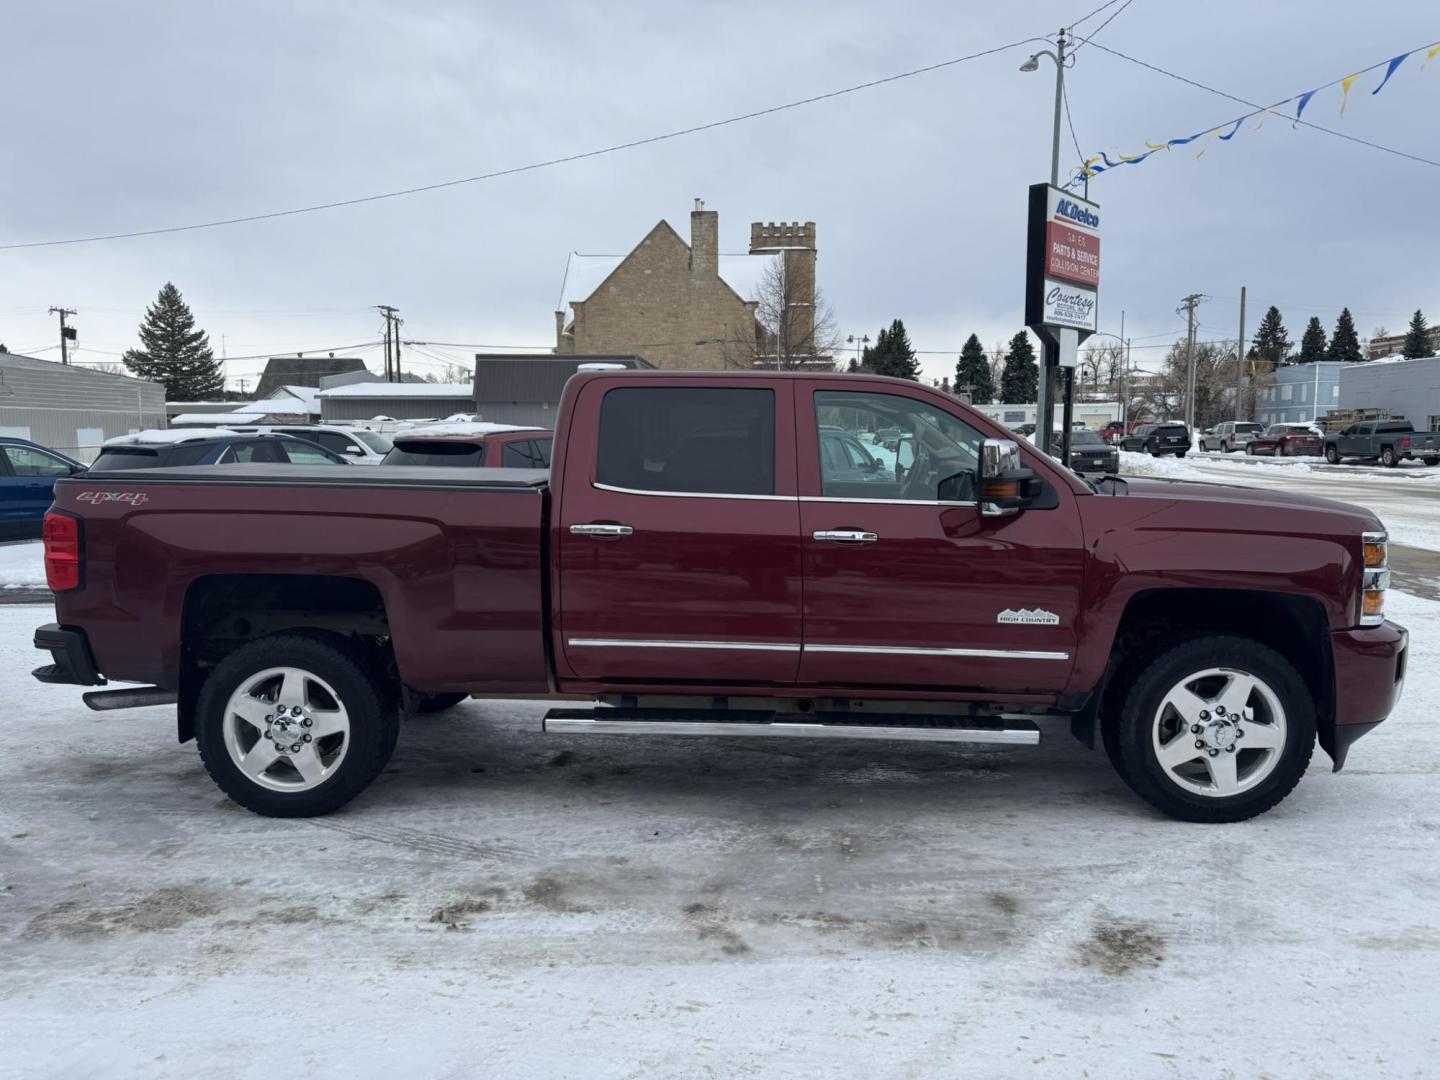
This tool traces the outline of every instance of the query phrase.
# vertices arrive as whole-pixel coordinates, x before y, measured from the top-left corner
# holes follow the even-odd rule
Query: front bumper
[[[34,647],[50,652],[53,663],[33,670],[33,677],[42,683],[87,686],[106,685],[106,679],[99,673],[87,638],[83,630],[63,627],[53,623],[39,626],[34,632]]]
[[[1334,726],[1322,725],[1320,739],[1322,746],[1331,757],[1336,772],[1343,766],[1350,745],[1389,716],[1398,702],[1402,690],[1408,656],[1408,632],[1397,624],[1387,621],[1378,626],[1337,631],[1331,635],[1334,670]]]

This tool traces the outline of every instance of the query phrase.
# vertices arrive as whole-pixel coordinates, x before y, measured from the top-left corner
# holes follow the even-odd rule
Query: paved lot
[[[170,710],[104,716],[85,711],[73,691],[28,684],[29,628],[49,612],[16,606],[0,611],[0,660],[12,674],[7,746],[0,767],[0,1076],[274,1077],[278,1075],[567,1077],[986,1076],[1431,1076],[1440,1050],[1440,806],[1435,798],[1440,761],[1431,708],[1440,679],[1440,608],[1398,596],[1393,605],[1418,635],[1404,710],[1357,746],[1345,773],[1330,775],[1321,755],[1296,794],[1273,813],[1245,825],[1207,828],[1162,820],[1133,798],[1097,756],[1053,730],[1040,750],[968,750],[907,745],[559,738],[536,733],[540,705],[478,702],[407,726],[390,770],[346,812],[316,822],[262,820],[228,804],[203,774],[193,747],[175,745]]]

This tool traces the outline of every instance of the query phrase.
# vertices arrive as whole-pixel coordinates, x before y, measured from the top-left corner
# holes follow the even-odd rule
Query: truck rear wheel
[[[362,791],[384,767],[395,747],[399,721],[392,697],[373,682],[361,657],[334,640],[298,634],[284,634],[255,640],[235,650],[213,670],[203,686],[197,707],[196,737],[203,764],[220,789],[240,806],[265,816],[297,817],[323,815],[340,808]]]
[[[1393,448],[1389,446],[1382,448],[1380,459],[1382,465],[1389,468],[1395,468],[1398,464],[1398,458]]]
[[[1134,791],[1164,813],[1183,820],[1210,823],[1244,821],[1274,807],[1292,791],[1308,767],[1316,735],[1315,707],[1303,679],[1283,657],[1258,641],[1235,636],[1210,636],[1185,641],[1128,670],[1137,672],[1107,733],[1107,748],[1122,778]]]

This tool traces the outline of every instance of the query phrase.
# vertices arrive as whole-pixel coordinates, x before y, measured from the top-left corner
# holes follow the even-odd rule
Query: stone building
[[[720,253],[718,214],[697,199],[692,213],[689,244],[663,219],[624,257],[571,254],[567,267],[560,310],[555,312],[556,354],[626,354],[638,356],[656,367],[672,369],[733,369],[767,365],[764,358],[777,355],[774,337],[762,323],[759,295],[769,267],[771,282],[778,276],[787,282],[785,302],[774,306],[785,313],[791,341],[813,328],[816,248],[814,223],[752,224],[749,254],[733,255]]]

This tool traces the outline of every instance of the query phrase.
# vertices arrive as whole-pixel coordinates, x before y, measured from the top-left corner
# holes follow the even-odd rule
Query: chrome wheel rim
[[[314,789],[331,777],[345,758],[350,744],[350,728],[347,709],[332,686],[312,673],[295,667],[274,667],[252,674],[233,692],[227,703],[223,725],[225,747],[233,763],[252,782],[268,790],[293,793]]]
[[[1215,667],[1199,671],[1178,681],[1163,698],[1152,721],[1152,744],[1156,759],[1170,781],[1188,792],[1211,798],[1227,798],[1255,788],[1274,772],[1284,750],[1287,729],[1285,711],[1273,689],[1256,675],[1236,669]]]

